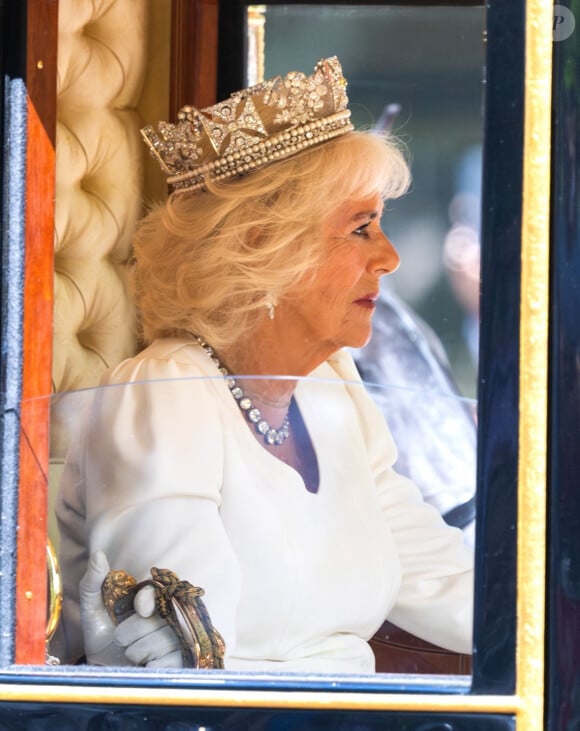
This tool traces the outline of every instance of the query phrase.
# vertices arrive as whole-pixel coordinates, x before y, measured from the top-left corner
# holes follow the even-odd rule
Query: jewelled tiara
[[[160,121],[156,130],[151,124],[140,131],[167,178],[171,191],[202,191],[208,179],[219,181],[242,175],[352,130],[345,79],[337,57],[331,57],[318,62],[312,75],[307,76],[300,72],[291,72],[283,77],[279,76],[233,94],[227,100],[201,110],[187,105],[180,110],[176,124]]]

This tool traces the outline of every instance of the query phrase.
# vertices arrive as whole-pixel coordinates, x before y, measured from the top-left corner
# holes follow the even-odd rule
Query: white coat
[[[98,390],[77,441],[71,447],[56,508],[61,534],[61,562],[65,593],[63,620],[69,662],[83,653],[79,621],[78,586],[92,552],[103,550],[113,568],[123,568],[141,581],[153,566],[172,569],[179,577],[205,589],[204,600],[213,622],[226,641],[226,670],[373,673],[374,658],[367,641],[386,618],[413,634],[452,650],[471,653],[473,558],[459,530],[446,526],[435,509],[424,502],[413,483],[392,471],[396,450],[382,415],[368,396],[346,351],[337,353],[296,386],[295,397],[316,453],[320,480],[318,493],[308,492],[299,473],[262,448],[208,355],[191,339],[158,340],[141,353],[108,373],[105,387]]]

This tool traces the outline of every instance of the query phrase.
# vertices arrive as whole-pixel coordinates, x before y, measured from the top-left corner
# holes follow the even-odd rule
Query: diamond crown
[[[150,125],[141,130],[144,139],[166,175],[168,184],[173,191],[204,191],[207,178],[218,181],[245,174],[273,162],[290,156],[304,149],[352,130],[345,80],[340,63],[335,56],[319,61],[310,77],[294,70],[283,77],[279,76],[233,94],[227,100],[201,110],[186,105],[179,111],[177,123],[159,122],[156,129]]]

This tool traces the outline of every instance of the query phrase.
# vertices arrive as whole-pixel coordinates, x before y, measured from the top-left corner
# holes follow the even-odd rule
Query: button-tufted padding
[[[57,93],[54,330],[52,378],[54,391],[59,392],[95,386],[106,368],[135,353],[137,348],[134,315],[126,285],[126,270],[135,223],[141,212],[143,146],[138,129],[142,126],[137,109],[145,76],[147,50],[148,0],[59,0],[59,19]],[[75,397],[58,396],[54,400],[51,416],[51,459],[49,475],[49,534],[56,547],[59,541],[52,508],[70,436],[76,429],[75,413],[82,400]]]
[[[59,0],[57,100],[54,325],[53,390],[59,392],[96,386],[105,369],[134,354],[137,348],[134,314],[127,288],[126,270],[131,253],[131,242],[135,224],[142,210],[142,164],[144,149],[139,130],[143,123],[137,110],[145,78],[149,45],[147,37],[150,0]],[[52,503],[74,421],[69,399],[57,397],[52,408],[51,431],[50,499]],[[54,542],[58,541],[50,510],[50,533]]]
[[[55,282],[53,383],[55,392],[96,385],[104,369],[133,354],[136,349],[134,318],[126,286],[126,270],[135,223],[141,211],[142,144],[139,132],[141,122],[137,109],[146,70],[148,2],[144,0],[59,0],[57,157],[55,236]]]

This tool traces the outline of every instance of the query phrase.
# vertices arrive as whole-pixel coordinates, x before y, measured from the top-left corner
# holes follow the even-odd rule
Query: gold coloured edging
[[[546,518],[548,335],[550,176],[550,162],[553,4],[548,0],[526,0],[525,97],[521,265],[522,269],[520,317],[519,427],[517,559],[518,592],[517,607],[517,694],[521,701],[517,719],[517,728],[523,731],[541,731],[543,727],[544,695],[544,661]]]
[[[518,713],[521,704],[516,696],[500,696],[454,695],[353,692],[299,691],[206,690],[166,688],[96,687],[57,685],[6,684],[0,687],[0,701],[7,702],[73,703],[110,704],[127,704],[199,707],[255,708],[379,711],[496,713],[513,715]]]

